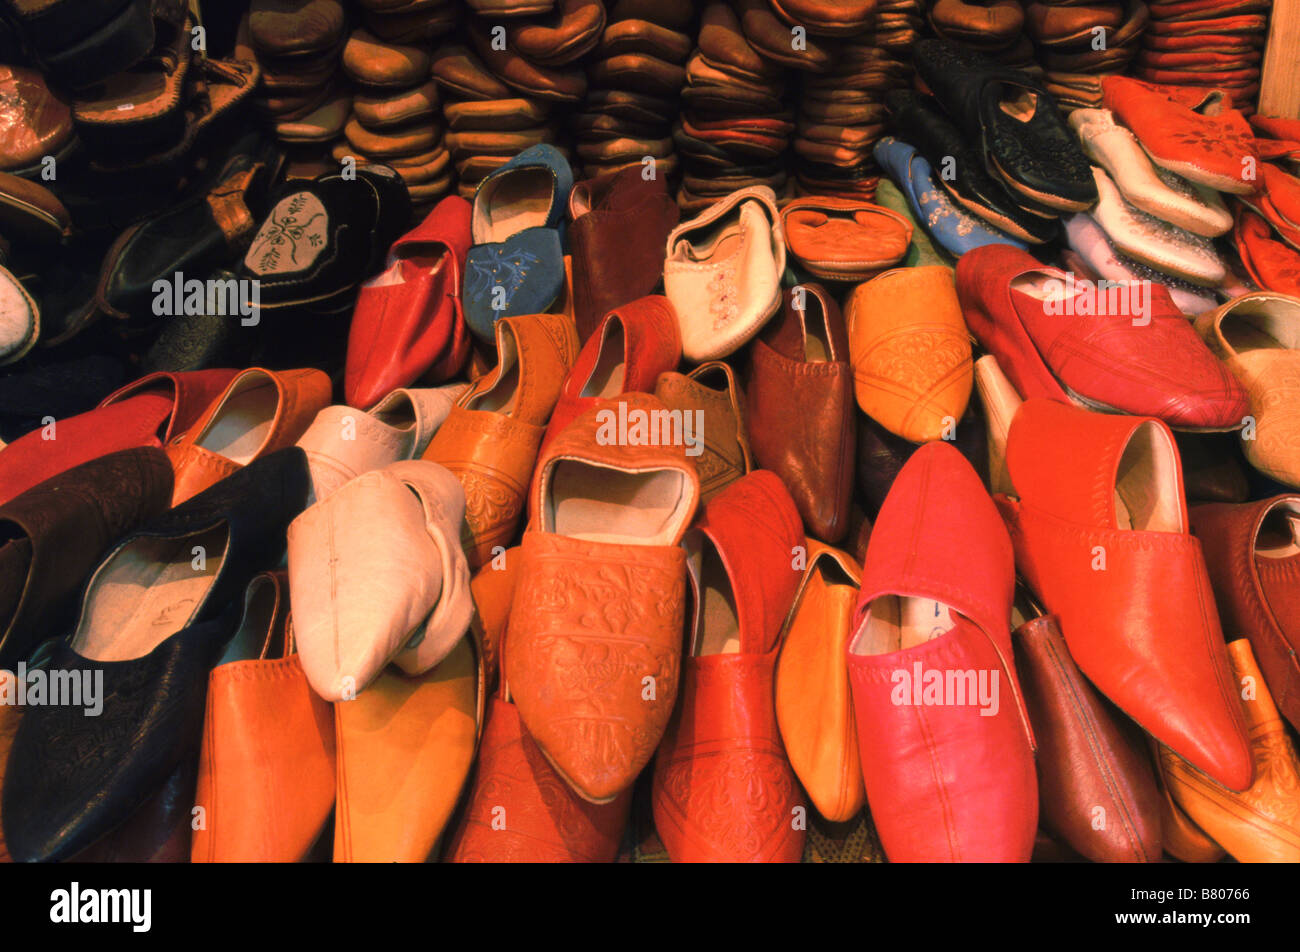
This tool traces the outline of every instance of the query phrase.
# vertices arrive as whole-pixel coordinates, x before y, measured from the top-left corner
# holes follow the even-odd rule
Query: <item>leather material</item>
[[[772,5],[777,14],[788,23],[805,26],[809,33],[824,35],[850,35],[859,33],[871,23],[878,6],[878,0],[775,0]]]
[[[204,824],[194,832],[190,854],[193,862],[298,862],[304,859],[329,819],[334,802],[335,754],[333,712],[328,704],[310,690],[290,636],[285,633],[289,605],[287,578],[279,572],[260,575],[253,585],[265,585],[266,611],[258,615],[246,609],[243,628],[260,621],[261,629],[248,632],[263,639],[257,656],[218,664],[208,676],[207,700],[194,803],[204,808]],[[251,585],[246,606],[255,596]]]
[[[750,443],[758,466],[776,473],[792,496],[808,534],[832,544],[841,541],[848,529],[856,437],[853,418],[852,385],[848,341],[843,319],[832,295],[818,284],[804,284],[803,311],[796,309],[793,289],[785,292],[782,316],[767,325],[751,346],[748,397]]]
[[[335,862],[424,862],[430,857],[458,801],[476,752],[483,694],[481,674],[470,638],[462,638],[438,666],[414,678],[386,669],[360,696],[334,704],[338,755],[338,785],[334,845]]]
[[[1262,288],[1300,297],[1300,252],[1283,242],[1275,239],[1273,230],[1265,219],[1251,211],[1243,205],[1238,205],[1233,234],[1233,242],[1249,275]]]
[[[368,413],[346,406],[330,406],[320,411],[296,444],[306,452],[311,470],[314,501],[322,500],[362,473],[383,468],[391,463],[420,456],[459,398],[469,388],[464,384],[453,384],[438,388],[392,391]]]
[[[894,119],[894,131],[924,157],[932,170],[949,171],[949,176],[940,175],[937,183],[953,201],[965,211],[1023,243],[1041,244],[1049,241],[1060,232],[1057,223],[1025,209],[1000,178],[987,170],[977,145],[981,140],[979,136],[962,131],[933,98],[908,90],[894,90],[887,95],[887,102]],[[955,161],[955,167],[946,161],[950,158]]]
[[[912,224],[901,215],[876,205],[846,199],[811,197],[794,200],[781,211],[786,243],[792,256],[816,277],[827,280],[866,281],[885,269],[899,265],[907,252],[912,236]]]
[[[655,394],[669,410],[689,414],[697,427],[692,437],[700,441],[698,454],[693,456],[700,482],[701,501],[706,502],[754,468],[745,419],[745,394],[729,365],[719,361],[709,361],[683,375],[675,372],[661,374],[655,385]]]
[[[178,505],[264,455],[294,444],[329,401],[331,387],[329,379],[323,372],[311,368],[277,371],[254,367],[239,373],[192,428],[169,442],[166,451],[175,474],[172,504]],[[251,445],[245,436],[256,432],[261,439]],[[227,455],[221,450],[238,453],[238,459]],[[230,434],[233,427],[241,430],[237,435]]]
[[[495,49],[486,24],[471,20],[468,32],[475,49],[488,69],[504,83],[530,96],[560,103],[580,103],[589,88],[585,72],[571,66],[564,68],[549,68],[527,60],[515,46],[502,50]]]
[[[586,341],[565,378],[542,444],[547,446],[580,414],[594,406],[598,399],[614,397],[625,392],[650,393],[660,374],[675,369],[682,356],[677,313],[668,299],[660,295],[650,295],[635,300],[605,315],[597,331]],[[611,364],[619,368],[606,379],[596,380],[596,369]],[[606,353],[606,347],[622,349],[622,361]]]
[[[77,633],[55,646],[49,668],[73,673],[77,679],[103,676],[102,711],[96,717],[85,717],[84,707],[63,705],[28,706],[11,753],[0,812],[10,853],[19,861],[56,861],[72,856],[125,822],[184,763],[197,757],[201,740],[208,673],[240,622],[241,597],[251,576],[280,561],[287,525],[306,503],[310,482],[304,454],[293,447],[265,457],[157,519],[122,542],[101,565],[88,588]],[[96,612],[96,577],[141,556],[147,560],[163,539],[182,543],[174,561],[149,562],[154,573],[169,566],[194,564],[189,539],[221,527],[226,541],[218,565],[211,567],[206,591],[196,603],[167,604],[152,623],[172,630],[162,638],[147,633],[155,647],[138,656],[101,661],[77,651],[88,639],[112,656],[116,640],[136,636],[129,644],[138,646],[141,622],[104,631]],[[112,586],[104,597],[115,604],[119,586]],[[151,586],[146,582],[136,586],[147,600]]]
[[[988,172],[1000,178],[1019,203],[1030,201],[1057,211],[1083,211],[1097,199],[1088,163],[1049,93],[1031,74],[1002,66],[980,53],[953,42],[929,39],[918,42],[913,53],[918,75],[970,139],[978,140],[979,154]],[[1116,18],[1122,14],[1119,8],[1114,8]]]
[[[1201,194],[1184,182],[1159,175],[1131,131],[1117,124],[1110,110],[1083,109],[1072,112],[1068,121],[1079,137],[1086,155],[1105,168],[1127,201],[1142,211],[1201,236],[1212,237],[1224,234],[1231,228],[1232,218],[1218,193]]]
[[[1218,308],[1198,315],[1194,327],[1224,368],[1243,386],[1249,400],[1247,411],[1254,423],[1250,431],[1242,433],[1241,445],[1248,461],[1259,471],[1285,485],[1300,486],[1300,429],[1294,412],[1300,392],[1300,315],[1300,297],[1270,292],[1255,292],[1239,296]]]
[[[133,529],[160,516],[170,506],[172,469],[159,449],[144,447],[113,453],[50,478],[0,506],[0,522],[5,538],[0,547],[0,603],[0,668],[12,669],[41,641],[67,621],[69,603],[110,546]]]
[[[858,407],[892,432],[916,443],[941,438],[963,415],[969,401],[973,377],[970,343],[949,268],[932,266],[889,271],[855,289],[845,312]]]
[[[606,21],[606,12],[602,0],[557,0],[554,13],[540,20],[523,22],[507,33],[507,43],[512,44],[526,57],[545,66],[557,66],[572,62],[594,48],[601,37]]]
[[[1199,184],[1235,194],[1249,194],[1257,190],[1253,174],[1244,170],[1258,166],[1259,159],[1250,127],[1222,91],[1208,91],[1196,101],[1180,101],[1171,89],[1160,85],[1120,76],[1108,76],[1102,82],[1104,104],[1120,122],[1131,129],[1155,164]]]
[[[501,660],[510,608],[519,576],[520,548],[515,547],[502,552],[475,574],[471,581],[471,591],[476,611],[472,629],[483,658],[485,682],[488,690],[496,691],[502,666]]]
[[[360,476],[302,514],[288,529],[288,567],[295,609],[295,627],[303,668],[314,691],[328,701],[350,700],[363,691],[391,660],[412,676],[433,668],[452,650],[468,628],[474,607],[469,592],[469,568],[459,544],[464,510],[464,495],[452,472],[425,460],[408,460]]]
[[[1239,862],[1300,862],[1300,806],[1294,794],[1300,786],[1300,758],[1271,698],[1245,638],[1228,644],[1228,651],[1247,714],[1255,766],[1255,780],[1249,789],[1237,794],[1212,781],[1164,747],[1159,752],[1173,798],[1190,818]]]
[[[1259,550],[1293,540],[1295,520],[1300,510],[1300,496],[1284,495],[1238,505],[1216,504],[1194,506],[1188,511],[1192,530],[1201,543],[1223,630],[1246,637],[1276,705],[1292,726],[1300,725],[1300,601],[1294,593],[1300,577],[1300,562],[1287,546],[1280,549],[1281,557],[1262,554]]]
[[[818,813],[831,823],[851,821],[866,801],[848,672],[846,649],[851,632],[850,621],[861,580],[861,569],[851,556],[810,539],[806,541],[807,565],[785,624],[775,680],[776,713],[782,740],[792,767]]]
[[[1006,445],[1011,423],[1022,402],[1019,395],[1003,373],[994,356],[987,354],[974,362],[975,381],[984,415],[987,430],[988,464],[988,485],[992,492],[1015,494],[1006,465]]]
[[[352,100],[352,110],[362,124],[368,128],[380,129],[438,115],[440,100],[437,84],[432,80],[412,89],[405,89],[395,95],[383,97],[372,94],[355,96]]]
[[[346,26],[346,11],[334,0],[255,0],[251,8],[249,21],[250,39],[260,52],[275,55],[301,54],[330,48],[341,38]]]
[[[605,413],[617,413],[617,404],[648,413],[666,408],[655,397],[632,393],[599,404],[579,417],[541,453],[531,491],[536,519],[523,539],[519,571],[506,638],[505,677],[526,727],[556,769],[580,796],[593,802],[608,802],[629,787],[652,757],[671,715],[680,677],[680,641],[685,597],[684,552],[678,544],[697,507],[700,489],[695,469],[681,445],[618,445],[600,437]],[[573,489],[574,472],[593,467],[645,480],[675,478],[675,486],[656,513],[656,530],[637,533],[637,503],[600,499],[602,482],[591,481]],[[602,511],[601,528],[588,528],[579,506]],[[645,678],[653,678],[651,696],[647,698]],[[567,483],[555,482],[565,472],[570,473]],[[578,535],[563,534],[570,525]]]
[[[512,89],[500,81],[470,49],[458,44],[446,44],[438,48],[433,57],[431,71],[435,80],[456,95],[472,101],[485,101],[511,99],[515,94]]]
[[[474,382],[428,445],[422,457],[447,467],[460,481],[466,496],[466,519],[462,541],[470,566],[477,568],[492,559],[495,548],[507,546],[516,535],[546,424],[559,398],[561,386],[577,353],[577,340],[571,321],[563,315],[544,314],[501,318],[495,325],[499,362],[494,369]]]
[[[1251,784],[1252,767],[1240,703],[1234,690],[1200,543],[1189,535],[1176,447],[1166,426],[1153,419],[1097,414],[1038,398],[1023,403],[1012,424],[1007,449],[1008,468],[1020,500],[997,497],[1017,551],[1017,564],[1027,582],[1059,621],[1074,660],[1098,689],[1153,736],[1226,785],[1242,790]],[[1155,514],[1129,528],[1128,505],[1118,490],[1126,448],[1145,439],[1152,468],[1134,468],[1139,483],[1126,490],[1129,499],[1149,499]],[[1158,591],[1147,583],[1153,577],[1162,579]]]
[[[1071,289],[1064,272],[1042,266],[1031,256],[1019,250],[990,246],[973,250],[957,263],[957,287],[966,323],[983,346],[996,356],[1003,371],[1023,398],[1044,397],[1067,403],[1073,393],[1086,403],[1116,412],[1155,416],[1172,426],[1195,429],[1226,429],[1240,426],[1246,410],[1245,394],[1232,376],[1214,362],[1162,285],[1150,285],[1149,313],[1138,315],[1128,306],[1110,307],[1123,313],[1096,315],[1086,320],[1061,318],[1072,296],[1084,295],[1085,288]],[[1059,311],[1052,314],[1047,302],[1013,286],[1016,281],[1031,281],[1055,302]],[[1137,327],[1134,322],[1149,320],[1149,325]]]
[[[800,578],[791,553],[804,542],[796,508],[777,477],[763,470],[742,478],[709,503],[693,530],[691,576],[695,592],[691,647],[686,660],[680,704],[656,757],[652,792],[653,822],[673,862],[798,862],[804,849],[805,827],[795,821],[803,805],[800,790],[782,744],[774,698],[774,680],[782,630]],[[728,600],[728,611],[709,604],[715,595]]]
[[[470,246],[470,203],[458,196],[447,196],[415,228],[400,238],[390,248],[385,269],[361,287],[349,331],[344,388],[348,404],[369,409],[391,390],[412,385],[437,364],[450,371],[434,382],[440,382],[459,371],[468,354],[469,342],[461,301],[466,257]]]
[[[489,701],[475,777],[466,808],[447,846],[446,859],[450,862],[524,863],[555,862],[612,863],[616,858],[632,802],[630,790],[607,804],[593,804],[579,797],[558,774],[525,729],[515,705],[495,697]]]
[[[1167,763],[1160,755],[1160,747],[1152,740],[1149,745],[1161,796],[1161,815],[1163,848],[1169,856],[1186,863],[1214,863],[1224,858],[1226,852],[1191,820],[1175,802],[1169,791],[1166,773]]]
[[[1055,618],[1049,615],[1027,621],[1012,633],[1016,664],[1037,743],[1040,823],[1082,855],[1095,862],[1159,862],[1161,858],[1161,798],[1146,750],[1118,723],[1092,686],[1086,681],[1070,655]]]
[[[695,362],[725,357],[745,345],[780,308],[781,280],[786,265],[786,248],[775,195],[770,188],[759,186],[737,190],[693,219],[679,225],[668,235],[664,268],[665,293],[676,309],[680,325],[683,356]]]
[[[0,505],[51,477],[80,464],[117,451],[144,446],[160,447],[193,425],[234,376],[235,370],[207,370],[190,372],[149,374],[110,394],[95,409],[33,430],[6,446],[0,458]]]
[[[885,852],[893,862],[1028,862],[1032,851],[1038,811],[1032,735],[1016,673],[1008,628],[1014,575],[1013,556],[1007,534],[977,475],[954,448],[942,441],[924,444],[904,465],[873,525],[847,655],[868,802]],[[932,630],[909,637],[901,622],[890,621],[901,596],[911,598]],[[938,705],[924,701],[923,682],[933,691],[931,671],[943,676],[954,693]],[[987,679],[983,704],[976,697],[972,677]],[[960,682],[951,682],[951,672],[968,672]],[[996,674],[996,711],[991,707]],[[947,631],[941,620],[947,607]]]
[[[383,42],[365,30],[354,30],[343,49],[341,64],[348,75],[359,83],[372,87],[389,87],[404,89],[415,85],[428,75],[431,63],[429,52],[420,46]]]
[[[1099,199],[1091,214],[1106,233],[1112,245],[1126,256],[1184,281],[1203,287],[1217,287],[1224,283],[1227,272],[1226,265],[1207,238],[1197,236],[1140,211],[1125,199],[1116,185],[1101,168],[1093,167]],[[1177,181],[1170,173],[1166,173],[1172,181]],[[1191,185],[1183,185],[1191,192]]]
[[[71,113],[68,103],[50,90],[39,72],[19,66],[0,66],[0,100],[4,105],[0,112],[0,170],[11,172],[25,172],[39,166],[46,155],[58,156],[68,147],[74,135]]]
[[[578,183],[569,198],[569,240],[575,264],[574,309],[579,339],[582,344],[593,334],[606,314],[653,292],[663,277],[664,245],[670,232],[680,219],[678,208],[668,195],[665,181],[659,177],[646,182],[639,165],[597,179]]]

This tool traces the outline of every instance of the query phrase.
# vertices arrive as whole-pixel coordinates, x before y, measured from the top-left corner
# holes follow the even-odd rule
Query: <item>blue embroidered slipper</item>
[[[467,324],[476,335],[485,340],[494,340],[494,322],[500,317],[544,312],[557,299],[564,284],[563,245],[564,215],[574,178],[566,158],[553,146],[542,144],[526,149],[483,179],[475,191],[472,220],[473,246],[467,255],[463,305]]]
[[[876,161],[896,183],[908,201],[918,221],[938,244],[951,254],[957,257],[974,248],[989,244],[1005,244],[1024,249],[1026,244],[988,226],[956,205],[934,181],[931,165],[912,146],[888,135],[877,142],[873,151]]]

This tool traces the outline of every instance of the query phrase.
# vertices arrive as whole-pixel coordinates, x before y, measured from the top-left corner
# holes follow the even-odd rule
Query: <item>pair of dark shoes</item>
[[[913,56],[918,73],[933,96],[903,91],[892,92],[886,101],[895,117],[897,136],[917,148],[936,171],[944,188],[967,210],[1012,235],[1033,244],[1047,242],[1059,234],[1058,215],[1089,209],[1098,199],[1090,164],[1061,116],[1051,94],[1026,73],[999,65],[978,53],[951,41],[929,39],[917,42]]]
[[[196,771],[205,707],[208,674],[239,627],[247,588],[254,575],[280,564],[289,523],[307,506],[311,484],[305,453],[295,447],[269,454],[170,511],[164,511],[171,494],[171,469],[160,449],[129,451],[86,465],[39,486],[8,504],[22,515],[26,550],[13,556],[30,560],[25,587],[43,586],[30,610],[13,617],[3,648],[6,656],[20,655],[37,638],[57,599],[48,587],[85,574],[90,561],[55,545],[74,525],[95,526],[99,535],[86,541],[88,551],[103,547],[107,535],[142,522],[98,564],[82,596],[80,619],[70,637],[37,648],[48,684],[78,685],[82,696],[27,705],[12,746],[0,810],[7,847],[17,861],[57,861],[74,857],[122,825],[180,771]],[[55,491],[83,496],[76,514],[59,512],[48,500]],[[55,584],[32,573],[52,566],[66,577]]]

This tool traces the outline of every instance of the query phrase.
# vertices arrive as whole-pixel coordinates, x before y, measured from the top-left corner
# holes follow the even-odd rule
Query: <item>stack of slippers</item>
[[[249,14],[241,21],[236,46],[238,56],[254,56],[261,68],[261,81],[255,96],[255,108],[271,121],[277,138],[295,153],[323,154],[330,142],[341,134],[351,106],[347,88],[338,65],[348,34],[347,12],[340,0],[253,0]]]
[[[552,142],[555,137],[551,103],[538,97],[522,94],[493,75],[475,53],[463,44],[446,44],[437,48],[433,57],[432,76],[440,90],[444,119],[447,129],[445,141],[458,181],[459,194],[471,200],[478,183],[522,148],[518,143]]]
[[[589,178],[653,160],[654,174],[667,179],[676,175],[680,166],[672,136],[672,117],[678,113],[680,92],[686,80],[685,63],[692,50],[693,4],[685,2],[642,1],[618,4],[609,15],[588,63],[589,88],[582,110],[572,116],[571,123],[583,177]]]
[[[881,40],[881,36],[898,39],[901,31],[908,31],[913,42],[921,21],[919,0],[894,0],[873,11],[872,4],[847,4],[838,9],[842,18],[855,12],[854,34],[819,43],[837,42],[830,63],[819,69],[806,69],[801,88],[794,148],[797,191],[804,195],[827,195],[871,202],[880,176],[873,157],[874,147],[884,134],[886,93],[909,84],[912,72],[909,60]]]
[[[1150,3],[1150,23],[1133,73],[1136,77],[1161,84],[1224,90],[1230,93],[1235,107],[1248,116],[1254,112],[1259,90],[1263,49],[1266,41],[1271,0],[1158,0]]]
[[[1092,0],[1084,5],[1063,4],[1058,0],[1030,3],[1026,15],[1026,28],[1035,45],[1044,73],[1044,82],[1063,109],[1096,108],[1101,104],[1100,77],[1125,73],[1138,51],[1138,45],[1149,20],[1148,6],[1141,0]]]
[[[562,112],[582,102],[587,90],[587,78],[579,62],[597,44],[605,22],[604,5],[594,0],[471,0],[464,32],[468,43],[438,47],[433,66],[433,77],[443,88],[448,131],[447,142],[459,181],[460,194],[471,198],[477,183],[520,151],[541,144],[553,144],[569,160],[573,155],[568,143],[559,140]]]
[[[417,219],[421,217],[454,186],[449,150],[444,142],[439,86],[430,78],[432,57],[425,39],[412,44],[381,40],[367,29],[357,29],[349,38],[342,56],[343,69],[354,86],[350,113],[343,130],[343,138],[333,146],[333,158],[339,162],[351,155],[358,164],[382,164],[393,168],[406,183]]]
[[[676,198],[684,214],[694,214],[741,188],[762,185],[771,188],[780,200],[793,196],[793,184],[787,172],[787,149],[795,129],[794,114],[787,101],[786,70],[782,64],[759,54],[749,42],[736,11],[724,2],[710,2],[704,7],[696,47],[686,65],[681,113],[672,133],[682,165],[682,182]]]
[[[928,13],[928,23],[938,38],[963,44],[977,50],[994,62],[1033,73],[1039,72],[1032,42],[1026,32],[1026,11],[1020,0],[935,0]]]

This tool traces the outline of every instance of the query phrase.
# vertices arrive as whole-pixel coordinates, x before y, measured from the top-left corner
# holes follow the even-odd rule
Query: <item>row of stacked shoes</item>
[[[1228,91],[1240,111],[1248,117],[1254,112],[1254,102],[1259,92],[1263,50],[1267,34],[1271,0],[1157,0],[1150,4],[1150,21],[1134,73],[1136,77],[1157,83],[1207,90],[1220,89]]]

